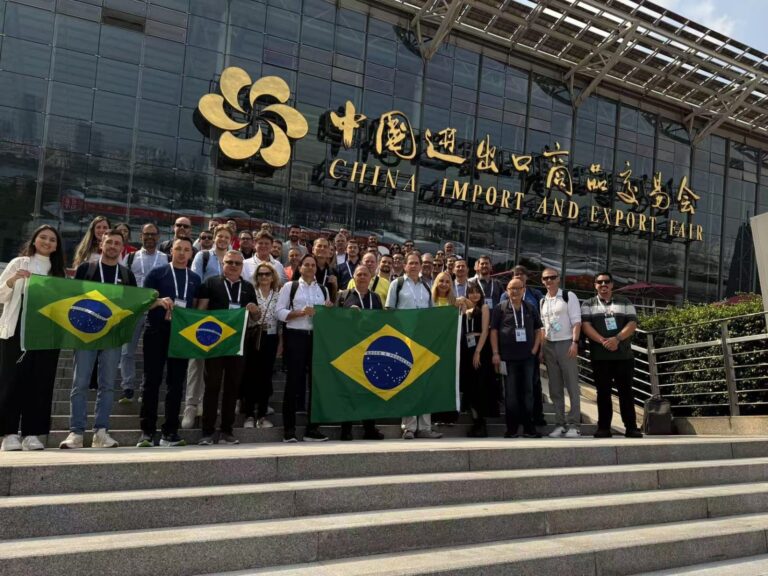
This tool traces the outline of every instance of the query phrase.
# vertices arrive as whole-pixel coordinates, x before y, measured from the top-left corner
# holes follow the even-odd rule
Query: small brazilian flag
[[[201,359],[224,356],[242,356],[247,318],[247,313],[246,309],[224,310],[202,310],[178,308],[174,308],[171,323],[171,337],[169,347],[168,356],[175,358],[190,358]]]
[[[137,321],[155,300],[157,296],[156,290],[47,276],[34,275],[29,278],[26,289],[22,322],[22,347],[26,350],[53,349],[87,349],[94,350],[115,348],[131,340]]]
[[[459,314],[454,306],[418,310],[370,311],[335,308],[317,308],[314,320],[312,391],[312,422],[339,422],[364,419],[398,417],[457,410],[458,406]]]

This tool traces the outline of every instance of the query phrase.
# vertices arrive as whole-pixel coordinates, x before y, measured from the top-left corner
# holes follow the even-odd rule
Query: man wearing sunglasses
[[[190,219],[182,216],[176,219],[173,226],[173,238],[163,242],[159,245],[158,250],[164,253],[170,257],[172,256],[172,250],[174,241],[179,238],[192,238],[192,225]],[[193,257],[197,252],[197,248],[193,246]],[[188,268],[191,267],[192,259],[188,263]]]
[[[628,299],[613,294],[613,278],[609,272],[600,272],[595,279],[596,295],[583,303],[581,308],[582,322],[582,329],[590,341],[590,356],[594,380],[597,391],[598,417],[598,429],[595,434],[596,439],[611,437],[611,423],[613,412],[611,388],[616,387],[619,396],[621,416],[626,430],[625,436],[632,438],[643,437],[636,423],[633,388],[634,362],[631,341],[637,326],[637,317],[635,308]]]

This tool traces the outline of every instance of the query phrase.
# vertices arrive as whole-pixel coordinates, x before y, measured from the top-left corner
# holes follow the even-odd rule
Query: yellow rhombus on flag
[[[86,293],[56,301],[40,309],[39,313],[54,322],[59,326],[85,343],[89,343],[104,337],[108,332],[125,318],[131,315],[131,311],[122,309],[113,303],[98,290],[92,290]]]

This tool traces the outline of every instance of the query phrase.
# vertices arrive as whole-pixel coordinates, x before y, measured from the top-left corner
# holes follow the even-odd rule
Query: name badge
[[[472,348],[476,347],[476,336],[473,334],[467,334],[466,337],[467,348]]]
[[[558,320],[556,320],[551,323],[551,329],[556,333],[560,332],[562,330],[562,326]]]
[[[616,318],[612,316],[607,316],[605,317],[605,321],[606,329],[609,330],[617,330],[617,325]]]
[[[232,310],[236,310],[241,308],[241,305],[238,303],[230,303],[229,305],[229,309]]]
[[[186,308],[187,304],[186,300],[180,299],[174,299],[174,307],[182,308]]]
[[[527,337],[525,328],[516,328],[515,331],[515,336],[516,342],[520,343],[525,342],[527,341]]]
[[[277,333],[277,326],[273,326],[268,328],[267,333],[269,335],[276,335]]]
[[[491,298],[485,298],[485,303],[488,307],[489,309],[493,309],[493,299]]]

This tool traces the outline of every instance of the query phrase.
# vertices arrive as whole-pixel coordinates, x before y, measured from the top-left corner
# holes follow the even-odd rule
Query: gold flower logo
[[[289,139],[301,139],[308,133],[308,122],[297,110],[285,104],[290,97],[290,88],[284,80],[275,76],[266,76],[253,83],[247,72],[237,67],[228,67],[222,72],[219,84],[220,94],[206,94],[200,98],[198,107],[203,117],[212,125],[223,131],[219,140],[219,148],[229,158],[235,160],[243,160],[260,153],[261,158],[269,165],[276,168],[285,166],[290,159],[291,147]],[[271,98],[279,102],[264,107],[256,114],[255,102],[263,98]],[[240,103],[240,92],[250,85],[248,96],[249,108],[248,112]],[[263,122],[267,122],[272,132],[271,143],[264,145],[267,138],[262,130]],[[234,120],[227,110],[225,103],[233,110],[247,117],[245,121]],[[256,133],[249,137],[247,128],[256,122]]]

